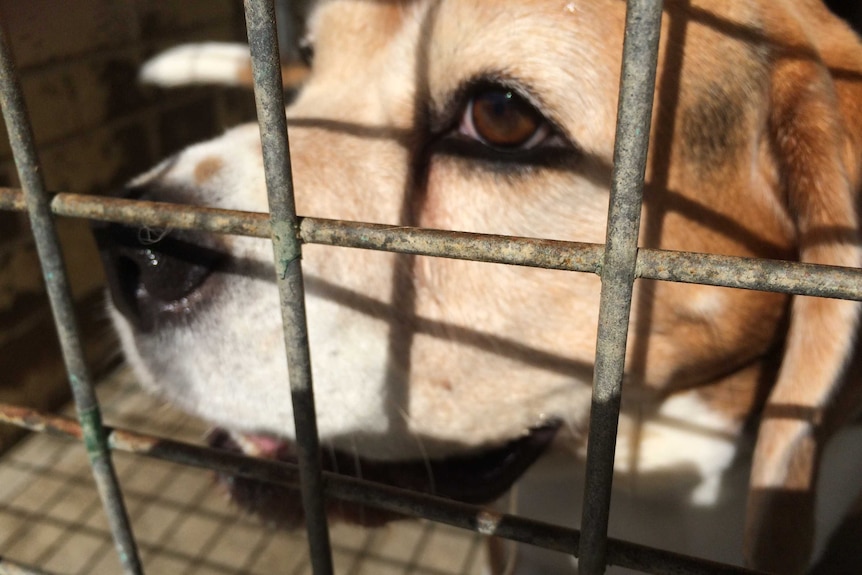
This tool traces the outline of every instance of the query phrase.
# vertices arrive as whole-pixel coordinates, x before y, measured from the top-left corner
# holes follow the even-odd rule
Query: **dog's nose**
[[[153,331],[162,323],[187,320],[202,296],[199,292],[206,281],[224,258],[222,253],[195,240],[192,233],[142,227],[133,227],[112,223],[104,224],[96,223],[93,228],[104,266],[109,290],[114,306],[141,332]],[[139,189],[127,189],[117,195],[149,200],[170,200],[163,194],[155,195]]]

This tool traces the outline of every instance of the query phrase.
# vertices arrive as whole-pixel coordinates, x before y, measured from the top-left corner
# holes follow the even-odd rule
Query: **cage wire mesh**
[[[356,502],[578,556],[582,574],[602,573],[608,563],[655,573],[749,573],[753,571],[607,538],[610,488],[632,286],[637,278],[693,283],[845,299],[862,300],[862,275],[858,270],[787,262],[636,248],[662,8],[662,0],[628,0],[613,183],[606,245],[430,230],[298,217],[294,208],[273,2],[266,0],[247,0],[245,5],[253,63],[255,91],[262,138],[271,213],[263,214],[63,193],[49,195],[41,180],[38,160],[8,44],[0,35],[0,96],[22,184],[21,189],[0,188],[0,209],[26,211],[31,218],[77,407],[78,419],[34,412],[15,406],[3,406],[0,419],[36,431],[49,431],[84,442],[123,569],[132,575],[143,571],[109,452],[123,452],[300,487],[308,519],[308,539],[314,574],[333,572],[332,549],[322,503],[325,496]],[[51,220],[57,215],[128,224],[271,238],[276,255],[285,331],[300,453],[317,453],[317,438],[308,349],[300,343],[306,340],[300,262],[302,242],[599,274],[603,282],[587,470],[587,486],[581,530],[569,529],[322,471],[315,456],[300,460],[299,465],[251,459],[157,436],[103,426],[93,387],[81,355],[61,254]],[[41,573],[40,569],[0,561],[0,573]]]

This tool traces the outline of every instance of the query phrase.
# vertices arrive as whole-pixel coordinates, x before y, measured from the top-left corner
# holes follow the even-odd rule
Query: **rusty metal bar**
[[[607,563],[658,573],[755,573],[750,571],[607,538],[607,524],[632,284],[636,277],[862,300],[859,271],[833,267],[657,250],[636,250],[662,0],[629,0],[607,246],[407,228],[297,217],[295,212],[272,0],[245,0],[254,64],[255,86],[271,215],[60,194],[51,203],[44,189],[21,95],[12,71],[11,57],[0,29],[0,96],[25,195],[0,197],[0,208],[29,211],[81,423],[0,406],[1,419],[32,429],[65,433],[84,440],[122,562],[128,573],[142,572],[110,457],[111,448],[301,487],[314,573],[333,572],[323,494],[561,551],[580,555],[580,572],[586,575],[603,573]],[[603,281],[582,532],[540,523],[430,496],[321,472],[306,327],[300,253],[302,241],[602,274]],[[100,412],[82,356],[65,271],[50,212],[58,214],[148,225],[159,225],[272,238],[281,300],[299,449],[299,466],[248,458],[102,426]],[[45,573],[0,559],[0,573]]]
[[[616,443],[629,320],[637,260],[637,247],[655,81],[662,8],[662,0],[628,0],[616,132],[605,257],[601,275],[602,280],[593,389],[587,451],[584,500],[581,522],[582,534],[579,547],[579,572],[583,575],[599,575],[605,572],[607,561],[607,538]]]
[[[270,214],[253,212],[245,212],[177,204],[63,193],[53,197],[51,207],[55,214],[64,216],[83,217],[94,220],[115,222],[131,225],[204,231],[267,238],[271,236]],[[0,208],[4,207],[6,200],[4,190],[0,187]]]
[[[272,239],[284,329],[301,479],[301,489],[312,568],[315,575],[327,575],[334,572],[325,505],[306,318],[304,285],[301,267],[301,243],[299,225],[295,208],[288,136],[273,0],[245,0],[244,4],[251,55],[255,97],[260,128],[264,167],[272,229]]]
[[[641,248],[638,253],[637,268],[637,278],[739,288],[797,295],[808,295],[840,299],[859,300],[862,293],[862,269],[765,259],[745,258],[712,254],[705,254]]]
[[[376,250],[560,270],[600,273],[604,249],[604,245],[552,240],[437,230],[299,217],[302,242]],[[640,248],[638,252],[635,276],[639,278],[854,300],[862,300],[862,269],[775,260]],[[84,218],[132,225],[194,230],[268,238],[272,233],[268,214],[218,209],[187,205],[61,193],[52,197],[51,208],[55,215]],[[20,188],[0,188],[0,209],[26,211],[26,206]]]
[[[324,471],[326,493],[335,498],[380,508],[413,517],[421,517],[487,535],[492,535],[566,553],[577,547],[579,534],[577,530],[501,513],[480,507]],[[256,479],[298,489],[300,473],[297,466],[290,463],[254,458],[122,429],[109,429],[108,439],[111,449]],[[611,538],[608,543],[608,559],[611,564],[658,574],[755,575],[759,572],[643,546]],[[11,405],[0,404],[0,421],[35,431],[81,440],[83,432],[79,423],[72,419]]]
[[[13,58],[4,28],[0,25],[0,101],[16,166],[24,192],[24,196],[68,375],[93,473],[122,565],[127,573],[138,574],[143,572],[108,447],[97,400],[85,361],[64,262],[39,164],[38,157],[23,95],[15,73]]]

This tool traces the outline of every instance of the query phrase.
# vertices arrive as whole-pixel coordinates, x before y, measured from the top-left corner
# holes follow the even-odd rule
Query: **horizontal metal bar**
[[[72,300],[70,285],[50,204],[50,197],[45,187],[34,138],[22,89],[18,81],[12,51],[4,28],[0,24],[0,104],[23,194],[67,373],[78,416],[83,426],[85,442],[93,476],[102,502],[121,563],[126,573],[136,575],[143,572],[122,495],[119,488],[101,420],[101,413],[85,358]]]
[[[199,230],[217,233],[269,238],[271,228],[268,214],[264,213],[237,211],[169,203],[145,201],[77,194],[62,193],[53,196],[51,203],[52,210],[55,215],[141,226],[160,227],[169,229]],[[26,210],[22,200],[13,188],[0,188],[0,209]]]
[[[602,245],[531,238],[438,230],[401,226],[397,226],[307,218],[303,218],[301,224],[301,236],[304,242],[319,244],[388,251],[407,254],[432,256],[491,263],[496,263],[561,270],[600,273],[603,251]]]
[[[384,509],[411,517],[424,518],[472,531],[530,544],[565,553],[577,548],[580,531],[507,514],[430,495],[410,491],[329,472],[323,472],[325,492],[330,497]],[[299,477],[297,466],[290,463],[254,458],[122,429],[107,427],[109,445],[111,449],[270,482],[298,489]],[[758,575],[757,571],[727,565],[609,538],[607,559],[612,564],[656,574]],[[34,431],[81,440],[83,432],[79,423],[73,419],[6,404],[0,404],[0,421]]]
[[[597,244],[436,230],[301,217],[300,232],[303,241],[309,243],[368,249],[570,271],[601,273],[604,245]],[[699,284],[862,301],[862,270],[786,261],[640,248],[637,257],[636,278]],[[58,215],[133,225],[202,231],[270,238],[269,214],[66,193],[53,196],[50,209]],[[0,187],[0,209],[22,211],[26,210],[20,189]]]
[[[763,259],[640,248],[638,255],[636,273],[639,278],[728,287],[802,295],[854,300],[862,300],[862,273],[860,269],[777,260]]]

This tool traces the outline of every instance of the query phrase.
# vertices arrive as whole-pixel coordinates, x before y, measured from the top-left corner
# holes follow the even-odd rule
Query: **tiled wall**
[[[142,62],[160,49],[184,42],[207,40],[244,41],[244,24],[240,0],[0,0],[0,19],[11,39],[49,190],[99,194],[110,190],[186,144],[215,134],[253,114],[253,102],[250,92],[203,88],[163,91],[139,85],[135,77]],[[0,211],[0,401],[47,408],[67,397],[65,377],[31,238],[24,215]],[[117,353],[103,312],[102,274],[86,222],[61,220],[60,230],[91,365],[98,373]],[[0,186],[15,186],[17,181],[4,126],[0,120]],[[9,441],[10,427],[1,426],[0,451]]]

